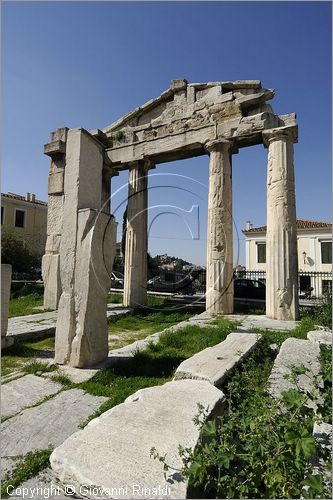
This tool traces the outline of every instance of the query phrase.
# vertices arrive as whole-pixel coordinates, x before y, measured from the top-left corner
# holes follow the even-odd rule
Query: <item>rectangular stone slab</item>
[[[180,473],[172,469],[167,472],[165,480],[162,463],[150,457],[150,451],[153,446],[162,455],[166,455],[166,462],[178,470],[183,465],[178,453],[179,445],[192,448],[198,443],[199,431],[192,420],[198,413],[198,402],[208,409],[208,415],[212,417],[221,412],[225,398],[222,392],[206,382],[185,380],[183,381],[169,382],[163,385],[139,390],[123,403],[111,409],[92,421],[83,429],[69,437],[62,445],[55,449],[50,458],[51,467],[63,484],[72,484],[78,492],[81,485],[93,485],[100,488],[102,498],[186,498],[187,483]],[[150,488],[143,497],[137,490],[132,490],[134,486]],[[158,487],[165,488],[164,493],[156,491]]]
[[[218,386],[222,384],[226,377],[255,347],[261,336],[256,334],[242,333],[234,333],[229,334],[224,341],[212,347],[204,349],[190,358],[182,362],[178,367],[175,374],[175,380],[186,379],[206,380],[211,384]]]
[[[103,397],[96,397],[77,389],[66,390],[38,406],[24,410],[19,414],[10,419],[6,420],[1,427],[1,452],[2,456],[7,456],[24,455],[31,451],[39,449],[45,449],[49,446],[55,447],[62,443],[66,438],[78,430],[80,423],[90,416],[107,398]]]
[[[1,417],[4,418],[15,414],[27,407],[32,406],[41,401],[46,397],[57,393],[62,389],[62,385],[47,379],[30,374],[13,381],[9,382],[1,386]]]
[[[308,370],[306,374],[298,375],[298,383],[300,388],[304,391],[311,390],[311,386],[315,376],[319,375],[320,365],[318,359],[320,351],[319,344],[311,341],[294,338],[289,338],[282,343],[279,353],[275,360],[268,382],[270,387],[269,391],[272,396],[276,398],[281,396],[282,392],[296,387],[292,382],[285,378],[286,375],[291,375],[291,366],[299,367],[304,365]]]

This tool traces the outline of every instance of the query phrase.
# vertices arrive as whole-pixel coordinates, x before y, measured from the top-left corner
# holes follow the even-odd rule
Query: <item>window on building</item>
[[[25,211],[16,209],[15,214],[15,227],[22,228],[26,227],[25,226],[25,218],[26,214]]]
[[[324,264],[331,264],[332,262],[332,242],[321,242],[321,262]]]
[[[266,243],[257,243],[257,263],[266,263]]]
[[[307,275],[302,275],[300,276],[299,277],[299,287],[301,292],[305,292],[308,291],[311,286],[311,277]]]
[[[322,280],[322,293],[325,294],[327,293],[332,294],[332,280]]]
[[[1,226],[3,224],[4,218],[4,207],[1,207]]]

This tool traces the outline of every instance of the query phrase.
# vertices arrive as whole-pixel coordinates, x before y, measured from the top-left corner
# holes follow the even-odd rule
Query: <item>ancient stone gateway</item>
[[[274,90],[262,88],[260,81],[254,80],[189,84],[186,80],[174,80],[168,90],[102,130],[59,129],[52,134],[51,142],[45,146],[45,153],[51,157],[49,185],[48,235],[43,263],[43,273],[45,285],[44,306],[53,309],[59,307],[56,348],[56,358],[59,363],[69,363],[75,366],[84,366],[100,360],[107,356],[107,338],[105,316],[106,297],[115,250],[115,223],[109,213],[110,177],[125,169],[129,170],[125,268],[124,305],[134,307],[145,305],[147,297],[147,191],[149,171],[158,164],[205,154],[209,154],[209,177],[206,308],[210,313],[233,313],[232,182],[232,156],[241,148],[262,143],[268,150],[267,199],[267,236],[266,315],[273,319],[292,320],[298,318],[298,276],[295,199],[293,156],[293,143],[297,142],[296,114],[276,115],[266,102],[274,97]]]

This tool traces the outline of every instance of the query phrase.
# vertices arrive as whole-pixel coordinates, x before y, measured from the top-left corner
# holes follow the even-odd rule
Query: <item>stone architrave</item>
[[[44,147],[45,154],[51,157],[50,166],[50,171],[48,181],[48,205],[47,228],[47,237],[45,251],[42,261],[42,273],[44,284],[44,306],[46,309],[57,310],[61,294],[60,263],[60,244],[62,231],[64,200],[64,180],[66,160],[66,144],[68,128],[61,128],[51,134],[51,142]]]
[[[231,314],[233,311],[233,249],[232,226],[232,177],[231,154],[230,149],[233,144],[229,141],[215,141],[205,145],[210,154],[209,171],[208,217],[207,251],[206,310],[211,313],[216,313]]]
[[[13,339],[6,337],[8,325],[8,315],[11,285],[12,267],[10,264],[1,264],[1,349],[8,347],[13,344]]]
[[[104,157],[102,144],[83,129],[72,129],[68,131],[64,190],[65,194],[64,211],[64,221],[60,249],[61,276],[62,294],[60,299],[56,330],[55,359],[56,363],[79,367],[93,365],[104,360],[108,354],[106,310],[107,296],[111,282],[111,275],[116,243],[116,225],[113,217],[101,211],[102,199],[102,176]]]
[[[125,264],[124,297],[123,302],[124,306],[131,307],[138,307],[147,304],[147,256],[148,246],[147,223],[147,202],[148,168],[151,168],[148,161],[143,160],[130,165],[129,173],[128,190],[127,222],[126,233]]]
[[[270,318],[282,320],[296,320],[298,316],[298,264],[295,189],[293,157],[293,142],[296,142],[295,135],[295,127],[287,127],[263,132],[264,140],[268,148],[267,200],[266,268],[266,315]]]

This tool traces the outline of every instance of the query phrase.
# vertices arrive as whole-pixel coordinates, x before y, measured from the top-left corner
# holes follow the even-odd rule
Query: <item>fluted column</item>
[[[267,201],[266,265],[266,315],[271,318],[283,320],[294,320],[298,318],[298,268],[296,214],[295,189],[293,157],[293,144],[295,140],[292,134],[295,130],[281,129],[263,132],[264,141],[268,149]]]
[[[216,142],[215,141],[205,146],[210,155],[209,172],[208,218],[207,245],[207,265],[206,288],[206,310],[211,313],[216,313],[231,314],[233,311],[233,249],[232,226],[232,178],[231,155],[230,149],[232,145],[230,141]]]
[[[124,296],[123,301],[124,305],[130,307],[138,307],[147,304],[147,255],[148,247],[147,224],[147,206],[148,198],[147,194],[148,172],[149,165],[147,161],[143,160],[131,164],[129,170],[127,220],[126,234],[125,263]]]

